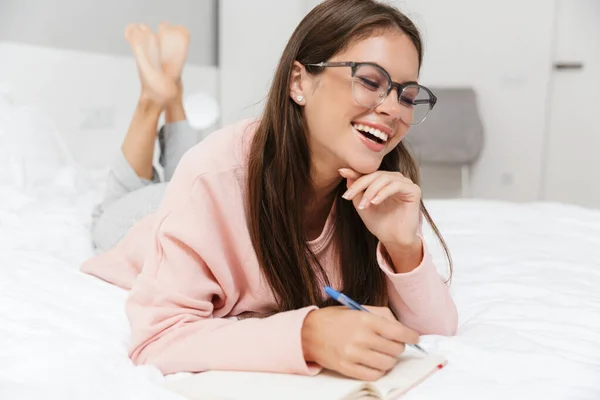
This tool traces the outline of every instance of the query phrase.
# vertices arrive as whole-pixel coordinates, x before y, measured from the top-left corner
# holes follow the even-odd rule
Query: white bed
[[[522,205],[492,202],[459,200],[430,202],[431,211],[444,233],[453,252],[456,265],[452,288],[460,313],[460,327],[457,337],[425,337],[424,345],[447,355],[450,361],[447,367],[412,392],[407,399],[562,399],[579,400],[600,398],[600,273],[596,246],[600,240],[600,213],[566,206],[543,204]],[[155,385],[163,379],[156,369],[149,367],[134,367],[127,358],[128,326],[123,309],[126,292],[77,271],[80,262],[91,253],[87,228],[89,211],[97,192],[94,187],[78,188],[74,172],[67,169],[60,185],[51,188],[39,199],[13,187],[0,187],[0,399],[38,398],[135,399],[176,399]]]
[[[600,212],[556,204],[523,204],[470,200],[438,200],[428,202],[431,213],[448,241],[456,266],[451,288],[459,309],[460,325],[457,337],[424,337],[424,346],[447,355],[450,364],[405,397],[418,400],[531,399],[600,400],[600,246]],[[165,379],[154,367],[134,367],[127,357],[129,329],[123,308],[126,292],[78,271],[79,264],[92,254],[88,229],[90,210],[102,191],[102,169],[83,169],[74,165],[51,126],[34,112],[22,108],[9,110],[0,108],[0,158],[4,164],[0,172],[0,399],[178,399],[158,386]],[[442,254],[430,232],[426,231],[441,272],[445,272]],[[37,146],[26,146],[32,139]]]

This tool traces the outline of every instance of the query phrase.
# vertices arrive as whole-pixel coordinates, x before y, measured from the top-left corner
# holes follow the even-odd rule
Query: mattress
[[[476,200],[435,200],[427,203],[452,252],[455,267],[451,289],[459,310],[459,331],[455,337],[426,336],[422,340],[423,346],[447,356],[449,365],[407,395],[405,399],[556,399],[585,400],[600,399],[600,219],[600,212],[558,204],[538,203],[522,204]],[[38,193],[32,194],[12,186],[0,186],[0,399],[54,398],[59,399],[141,399],[172,400],[180,398],[158,386],[166,379],[176,379],[178,375],[164,377],[152,366],[134,366],[128,358],[129,329],[123,306],[127,292],[78,271],[79,264],[92,254],[89,231],[89,214],[101,191],[96,177],[66,168],[55,182]],[[429,230],[425,230],[426,237],[442,274],[446,272],[443,255]]]

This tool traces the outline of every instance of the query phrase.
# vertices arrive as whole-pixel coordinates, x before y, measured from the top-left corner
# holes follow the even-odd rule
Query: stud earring
[[[297,101],[299,102],[303,102],[303,97],[302,95],[298,95],[296,98]]]

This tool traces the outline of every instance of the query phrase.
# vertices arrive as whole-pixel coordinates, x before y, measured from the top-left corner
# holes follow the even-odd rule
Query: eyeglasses
[[[415,82],[408,82],[403,84],[392,81],[388,72],[377,64],[366,62],[323,62],[314,64],[304,64],[308,66],[321,68],[330,67],[350,67],[352,71],[352,90],[354,99],[362,106],[368,108],[374,108],[382,104],[394,87],[398,94],[398,102],[403,106],[402,120],[409,125],[417,125],[424,121],[430,111],[436,103],[437,98],[429,89]]]

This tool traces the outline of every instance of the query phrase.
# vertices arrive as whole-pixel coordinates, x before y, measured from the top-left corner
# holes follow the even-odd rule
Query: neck
[[[331,168],[324,168],[323,164],[314,163],[311,173],[311,178],[312,184],[310,200],[306,205],[305,214],[307,224],[306,227],[309,239],[313,239],[319,235],[325,224],[335,198],[335,190],[342,179],[337,170]]]
[[[342,179],[337,169],[331,163],[321,162],[317,159],[314,159],[311,170],[312,192],[313,200],[311,203],[321,204],[326,203],[332,204],[331,203],[335,195],[335,190],[341,181]]]
[[[312,193],[317,203],[321,199],[329,199],[334,193],[334,191],[343,178],[340,175],[338,170],[340,167],[333,156],[319,147],[313,144],[311,147],[311,171]]]
[[[336,176],[331,176],[326,178],[322,178],[314,177],[313,182],[312,193],[314,202],[318,203],[322,203],[328,199],[333,199],[335,194],[335,190],[339,184],[342,178],[336,170]]]

